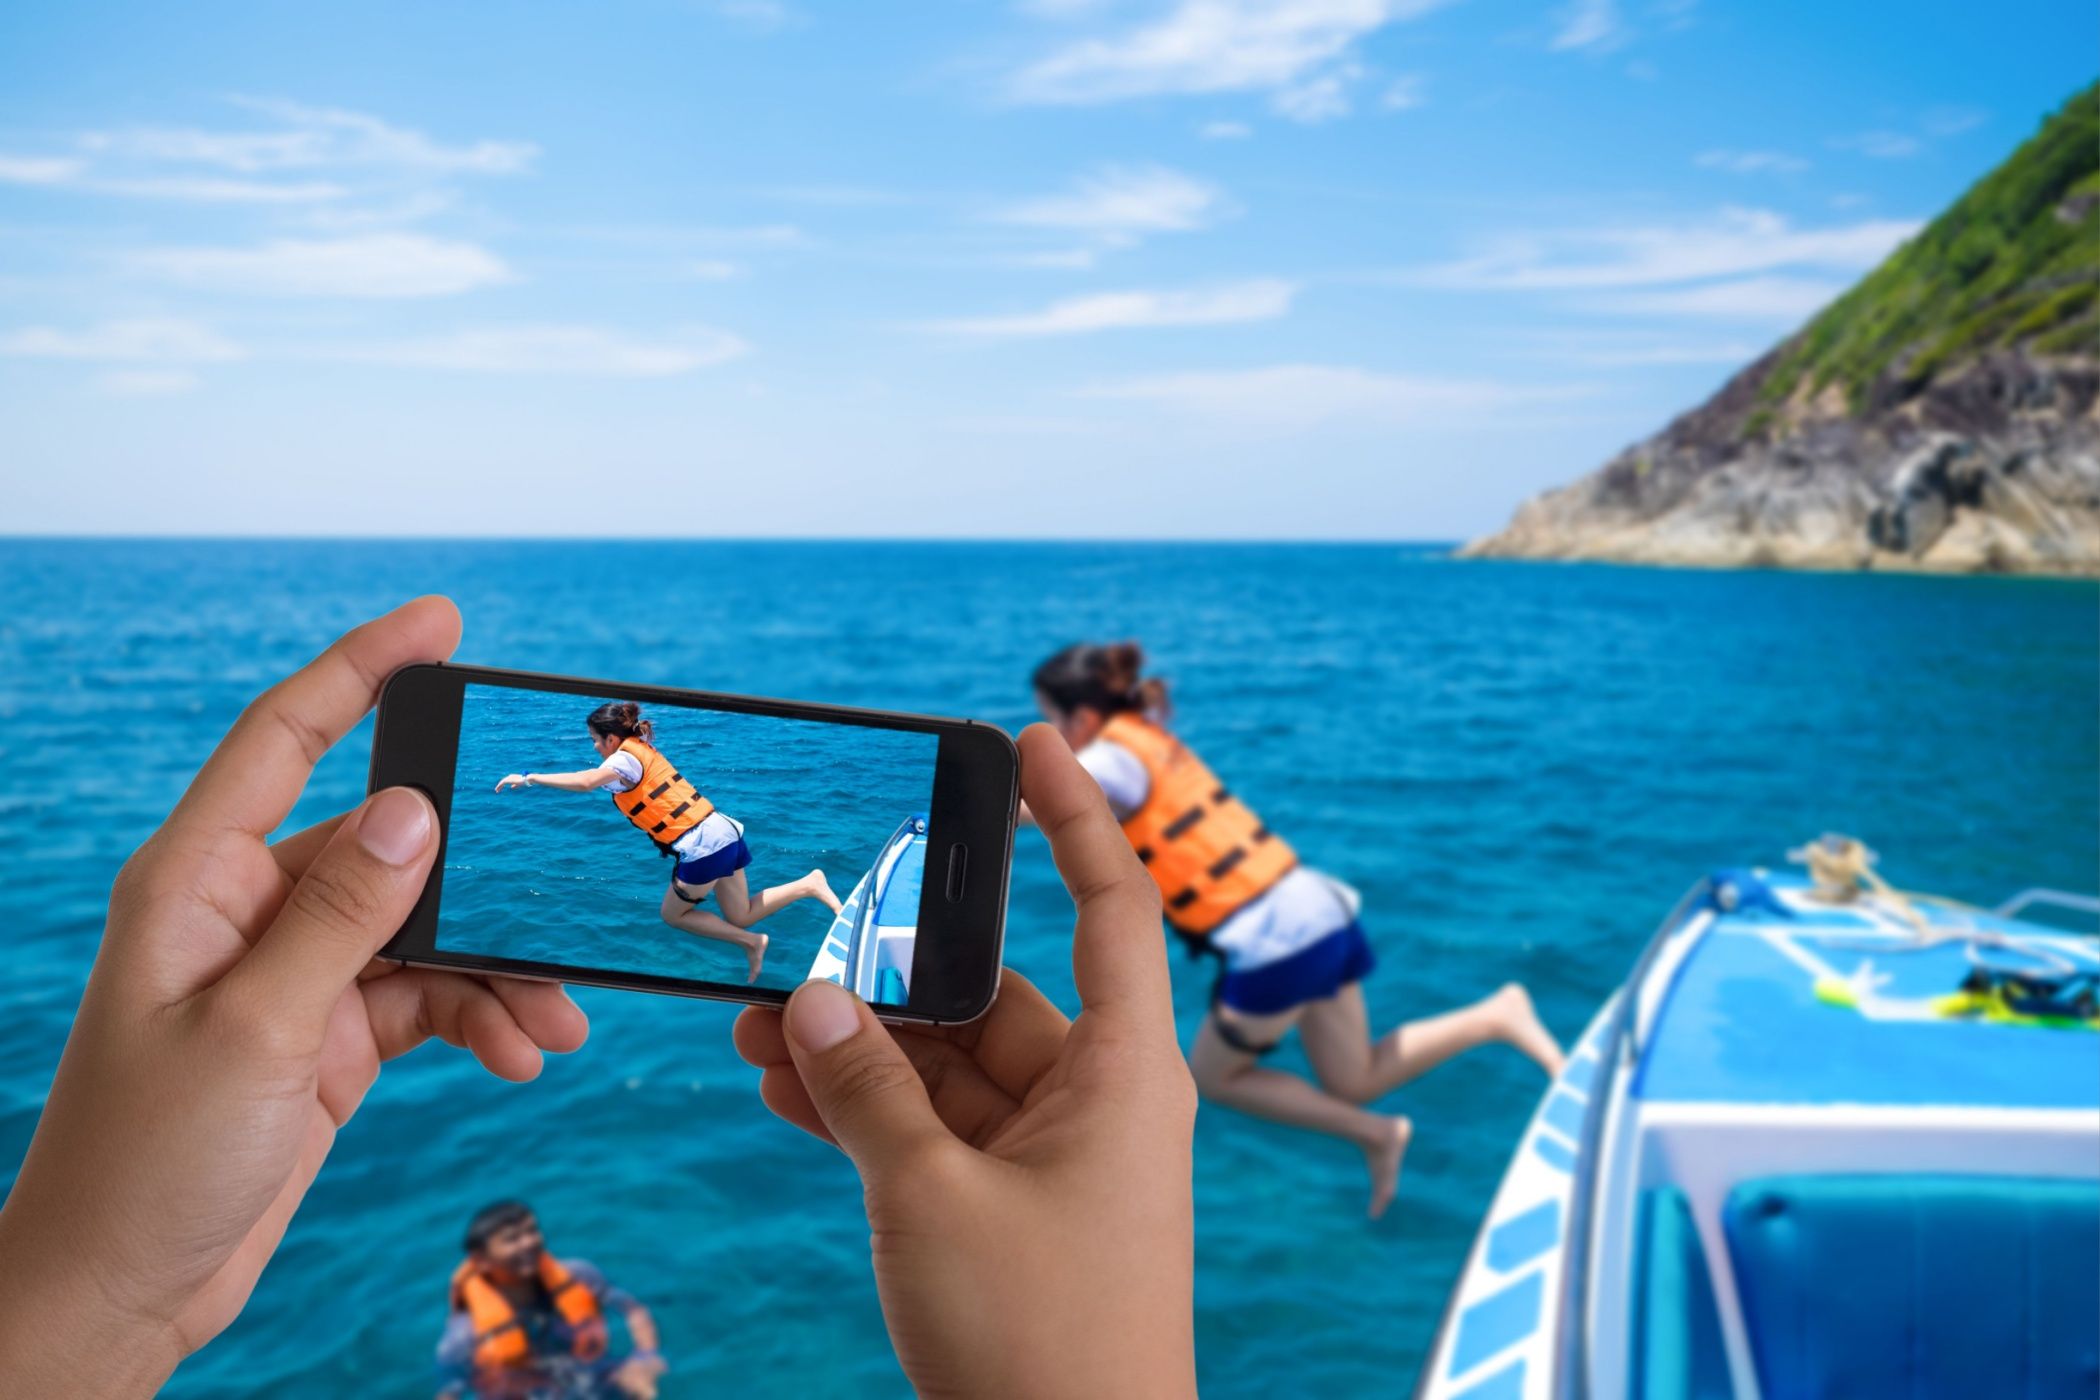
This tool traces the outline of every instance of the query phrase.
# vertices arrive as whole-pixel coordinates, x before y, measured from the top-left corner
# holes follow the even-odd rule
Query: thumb
[[[299,878],[274,922],[219,985],[237,1001],[270,1008],[290,1025],[322,1028],[342,993],[408,917],[424,887],[438,844],[438,822],[429,800],[413,789],[392,787],[375,794],[345,820]]]
[[[924,1154],[952,1137],[936,1114],[917,1071],[870,1009],[856,996],[832,982],[806,981],[791,997],[785,1009],[785,1038],[801,1079],[825,1127],[853,1161],[865,1184],[921,1161]]]

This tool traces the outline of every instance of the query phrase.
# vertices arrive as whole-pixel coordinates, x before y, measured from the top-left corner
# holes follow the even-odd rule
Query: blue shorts
[[[1283,959],[1246,971],[1224,971],[1217,984],[1213,1000],[1241,1013],[1251,1015],[1277,1014],[1313,1001],[1334,997],[1345,986],[1364,980],[1376,966],[1376,957],[1359,922],[1354,921]]]
[[[674,877],[678,882],[690,886],[704,886],[730,875],[748,866],[752,860],[745,841],[740,838],[730,844],[706,855],[689,860],[681,860],[674,869]]]

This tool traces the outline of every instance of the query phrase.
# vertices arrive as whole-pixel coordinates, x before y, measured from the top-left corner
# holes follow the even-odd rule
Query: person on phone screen
[[[483,1208],[471,1220],[465,1238],[466,1257],[453,1274],[449,1291],[449,1315],[436,1355],[445,1381],[440,1400],[536,1400],[545,1395],[577,1400],[600,1396],[631,1400],[654,1400],[663,1370],[654,1318],[634,1297],[610,1285],[600,1271],[582,1259],[557,1259],[548,1251],[535,1213],[520,1201],[502,1201]],[[608,1319],[615,1312],[624,1317],[633,1346],[625,1356],[610,1353]]]
[[[748,958],[747,983],[758,980],[769,939],[749,927],[789,904],[816,897],[836,915],[841,905],[821,869],[813,869],[799,879],[750,895],[744,871],[751,861],[742,825],[715,807],[653,745],[653,727],[633,701],[602,704],[586,718],[587,732],[602,761],[596,768],[562,773],[512,773],[496,783],[496,791],[538,786],[573,792],[607,791],[621,817],[650,838],[660,852],[678,859],[658,913],[671,927],[740,946]],[[712,892],[721,911],[720,915],[698,907]]]
[[[1374,1113],[1363,1106],[1461,1052],[1492,1041],[1513,1045],[1555,1075],[1564,1059],[1521,984],[1512,983],[1474,1004],[1371,1037],[1361,985],[1377,961],[1359,920],[1355,891],[1306,865],[1168,729],[1168,691],[1162,679],[1142,677],[1143,655],[1137,643],[1068,646],[1040,664],[1032,677],[1039,708],[1101,788],[1126,837],[1160,889],[1168,924],[1195,950],[1219,959],[1213,1002],[1189,1056],[1197,1087],[1207,1097],[1250,1114],[1344,1138],[1362,1150],[1371,1179],[1369,1215],[1377,1219],[1391,1202],[1413,1127],[1405,1116]],[[1319,1083],[1259,1064],[1296,1027]]]
[[[415,789],[385,788],[346,813],[269,844],[326,750],[371,711],[382,678],[404,665],[445,660],[457,643],[461,620],[448,600],[425,597],[354,630],[249,707],[168,818],[118,873],[101,946],[47,1098],[0,1215],[0,1396],[148,1397],[236,1318],[382,1063],[434,1036],[464,1047],[503,1078],[532,1079],[545,1052],[578,1049],[588,1024],[559,985],[374,962],[423,892],[440,844],[436,811]],[[905,1381],[923,1398],[1061,1393],[1194,1400],[1193,1221],[1189,1166],[1196,1097],[1176,1044],[1156,893],[1064,742],[1040,725],[1020,735],[1022,793],[1040,819],[1076,908],[1071,968],[1081,1013],[1071,1022],[1026,980],[1009,972],[989,1013],[964,1027],[891,1031],[852,993],[825,981],[804,983],[781,1012],[749,1010],[736,1022],[735,1041],[776,1114],[844,1149],[860,1175],[869,1222],[875,1287]],[[321,1330],[339,1361],[372,1330],[338,1324]],[[345,1266],[384,1271],[394,1251],[373,1239],[369,1256]],[[792,1219],[781,1217],[778,1250],[807,1249]],[[794,1391],[792,1377],[750,1376],[750,1387]]]

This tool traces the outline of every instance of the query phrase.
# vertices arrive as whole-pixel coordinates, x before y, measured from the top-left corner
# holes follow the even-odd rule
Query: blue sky
[[[634,0],[588,6],[82,4],[0,17],[0,530],[28,532],[1454,538],[1494,527],[1523,495],[1582,473],[1710,392],[1989,168],[2095,72],[2100,23],[2089,0],[1998,4],[1756,4],[1741,0],[1048,0],[825,5],[799,0]]]

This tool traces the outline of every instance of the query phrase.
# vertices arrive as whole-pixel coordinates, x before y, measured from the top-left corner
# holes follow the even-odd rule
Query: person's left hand
[[[395,967],[373,960],[419,897],[438,847],[436,816],[425,796],[406,788],[383,790],[352,811],[269,846],[264,838],[287,816],[318,759],[372,708],[385,677],[401,665],[449,656],[461,625],[449,600],[425,597],[355,630],[248,707],[174,811],[118,874],[100,952],[30,1149],[0,1220],[0,1394],[151,1395],[182,1358],[218,1334],[241,1309],[343,1125],[375,1079],[380,1063],[434,1036],[470,1049],[492,1073],[522,1081],[539,1072],[542,1051],[574,1050],[588,1033],[582,1013],[557,985]]]

